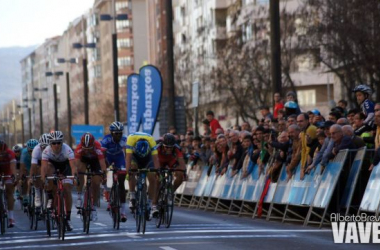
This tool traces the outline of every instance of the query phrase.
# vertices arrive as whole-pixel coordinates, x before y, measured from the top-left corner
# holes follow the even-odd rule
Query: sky
[[[1,7],[0,14],[0,47],[27,46],[42,44],[46,38],[62,35],[67,28],[70,22],[88,11],[92,7],[95,0],[0,0]]]

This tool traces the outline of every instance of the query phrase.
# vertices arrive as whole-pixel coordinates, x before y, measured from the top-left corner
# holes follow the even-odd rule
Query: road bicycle
[[[8,228],[9,226],[6,200],[5,195],[5,182],[7,178],[11,178],[14,177],[10,175],[6,175],[2,174],[0,177],[0,225],[0,229],[2,236],[5,232],[5,228]]]
[[[35,181],[41,177],[41,175],[33,175],[32,177],[28,176],[24,177],[27,178],[32,178],[32,182],[29,191],[29,202],[27,206],[27,214],[29,218],[30,225],[30,229],[32,229],[37,230],[38,226],[38,221],[41,220],[41,206],[37,207],[35,206],[35,202],[36,192],[40,192],[40,190],[37,190],[34,185]],[[41,198],[41,192],[40,194],[39,198],[40,196]]]
[[[119,230],[120,226],[120,209],[121,203],[120,205],[119,189],[119,185],[124,185],[124,183],[119,183],[118,179],[118,175],[121,174],[126,174],[126,172],[125,168],[119,169],[115,169],[112,164],[109,170],[110,171],[112,171],[113,181],[111,189],[109,198],[110,210],[110,214],[113,221],[113,228]]]
[[[54,210],[50,215],[50,216],[54,216],[54,221],[57,226],[58,232],[58,239],[64,240],[66,229],[67,222],[66,213],[66,203],[63,185],[63,180],[68,179],[73,179],[76,177],[72,176],[66,176],[58,174],[54,174],[56,175],[46,177],[46,180],[52,180],[57,183],[57,187],[55,199],[54,204],[56,205]]]
[[[169,228],[171,223],[173,213],[174,205],[173,179],[173,172],[185,172],[185,170],[177,169],[160,169],[159,171],[160,187],[159,185],[158,201],[157,206],[159,213],[156,219],[156,227],[159,228],[163,224],[167,228]]]
[[[101,172],[102,173],[95,173],[91,171],[91,166],[89,163],[86,168],[86,172],[78,172],[78,175],[85,175],[87,178],[86,182],[86,186],[84,196],[84,201],[82,206],[79,211],[80,214],[83,222],[83,232],[86,232],[86,234],[89,234],[89,230],[91,218],[91,214],[93,210],[93,200],[91,188],[92,177],[95,176],[101,176],[105,175]]]

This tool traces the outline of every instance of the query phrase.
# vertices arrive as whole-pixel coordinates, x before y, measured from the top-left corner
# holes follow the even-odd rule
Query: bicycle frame
[[[62,181],[65,179],[73,179],[76,177],[72,176],[52,175],[54,176],[46,177],[47,180],[52,180],[57,182],[57,187],[56,196],[54,197],[55,211],[54,215],[55,221],[58,226],[58,239],[64,240],[66,228],[66,210],[63,183]]]
[[[121,174],[125,174],[125,169],[126,168],[118,170],[120,169],[109,168],[111,169],[109,170],[113,172],[112,177],[113,175],[113,183],[111,188],[110,197],[110,204],[111,208],[110,210],[110,214],[113,219],[114,229],[115,229],[119,230],[120,226],[120,206],[119,187],[120,183],[118,181],[118,175]],[[121,184],[124,185],[124,183]]]

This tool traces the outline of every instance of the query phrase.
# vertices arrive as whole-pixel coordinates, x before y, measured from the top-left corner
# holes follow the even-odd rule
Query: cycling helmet
[[[14,147],[13,145],[12,151],[15,153],[21,152],[22,148],[20,146],[16,145]]]
[[[7,150],[7,144],[4,142],[6,141],[0,140],[0,152],[5,152],[3,151]]]
[[[169,133],[168,133],[164,135],[163,138],[162,144],[167,147],[173,147],[175,144],[175,138],[173,134]]]
[[[147,156],[150,152],[150,147],[148,141],[147,141],[143,139],[138,141],[137,142],[134,148],[134,153],[138,156],[142,158]]]
[[[45,146],[49,145],[49,135],[50,134],[46,133],[42,135],[41,135],[39,139],[39,142],[41,146]]]
[[[81,138],[81,142],[82,148],[87,148],[87,149],[95,147],[94,146],[95,139],[94,136],[90,133],[87,133],[83,134]]]
[[[351,91],[355,93],[358,92],[362,92],[366,94],[370,95],[372,94],[372,90],[369,86],[362,84],[361,84],[357,86]]]
[[[124,128],[123,124],[120,122],[116,121],[114,122],[109,126],[109,130],[112,132],[122,132]]]
[[[38,141],[35,139],[31,139],[26,142],[26,146],[28,149],[29,150],[33,150],[35,146],[39,145],[38,144]]]
[[[64,139],[63,133],[60,131],[54,131],[49,134],[48,135],[49,144],[51,144],[53,142],[63,142],[63,137]]]
[[[298,107],[297,103],[293,101],[289,101],[285,103],[285,108],[292,109],[297,109]]]

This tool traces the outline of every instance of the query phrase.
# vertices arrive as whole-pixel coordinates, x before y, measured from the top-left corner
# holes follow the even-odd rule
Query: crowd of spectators
[[[375,149],[375,157],[368,167],[369,171],[380,162],[380,103],[370,102],[368,92],[359,90],[355,92],[360,109],[353,109],[347,110],[347,101],[341,100],[328,114],[322,115],[320,111],[316,109],[302,112],[297,103],[295,92],[288,92],[285,104],[278,93],[274,94],[275,105],[272,114],[268,106],[260,107],[261,118],[257,125],[253,126],[248,122],[243,122],[230,128],[222,128],[211,110],[206,113],[207,118],[203,120],[203,134],[195,137],[192,129],[188,130],[185,136],[176,135],[187,162],[194,164],[201,160],[203,164],[215,167],[216,175],[224,175],[230,167],[231,177],[242,171],[242,178],[249,176],[252,170],[251,163],[258,164],[260,174],[266,174],[273,182],[277,181],[282,166],[285,165],[288,179],[295,173],[295,169],[300,163],[301,169],[301,179],[319,164],[325,169],[329,161],[335,157],[341,149],[358,149],[365,146],[369,149]],[[170,132],[176,134],[173,127]],[[372,115],[372,119],[367,118]],[[263,169],[268,163],[268,167]]]

